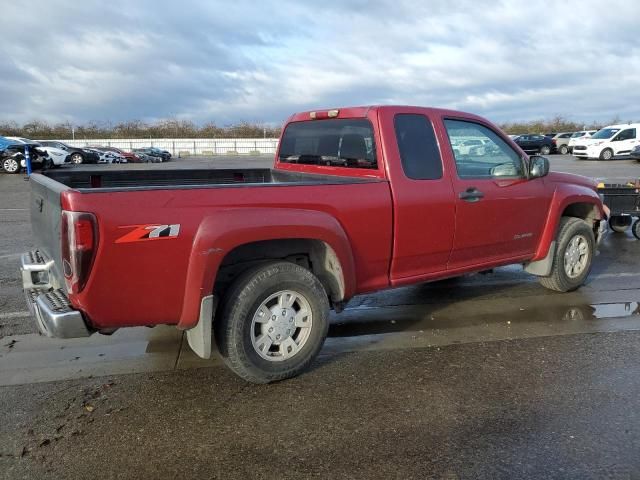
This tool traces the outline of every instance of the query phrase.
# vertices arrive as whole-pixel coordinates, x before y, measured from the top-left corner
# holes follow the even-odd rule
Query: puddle
[[[518,325],[565,322],[585,322],[613,318],[640,316],[640,302],[620,302],[570,306],[555,306],[524,308],[509,311],[472,313],[466,312],[455,313],[455,308],[448,306],[443,309],[432,305],[411,305],[387,307],[359,307],[345,310],[342,314],[335,316],[329,330],[329,337],[343,337],[417,331],[434,330],[445,332],[449,329],[458,329],[466,327]]]
[[[582,305],[553,305],[552,302],[567,302],[568,297],[551,295],[543,299],[502,298],[498,300],[393,306],[374,306],[347,309],[341,315],[333,315],[328,338],[322,351],[322,355],[341,355],[347,352],[444,346],[465,343],[475,343],[583,333],[629,331],[640,330],[640,302],[594,302]],[[143,327],[121,330],[108,337],[96,335],[87,339],[51,339],[33,334],[15,337],[11,346],[0,346],[0,386],[51,381],[92,376],[123,374],[207,367],[221,364],[216,355],[212,360],[200,360],[189,348],[182,332],[169,325],[151,330]],[[573,302],[579,303],[575,296]]]
[[[601,318],[622,317],[634,315],[640,315],[640,302],[626,302],[624,303],[596,304],[590,306],[594,309],[593,316],[596,318]]]

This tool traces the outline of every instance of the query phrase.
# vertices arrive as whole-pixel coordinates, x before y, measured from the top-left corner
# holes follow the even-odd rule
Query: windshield
[[[289,163],[312,164],[331,166],[340,166],[352,168],[377,168],[375,149],[373,138],[373,129],[370,122],[365,119],[329,119],[291,123],[287,126],[282,138],[279,153],[279,162]]]
[[[606,139],[610,138],[618,132],[621,130],[618,128],[603,128],[594,134],[591,138],[594,139]]]
[[[571,138],[577,138],[581,137],[586,133],[582,132],[576,132],[571,135]]]

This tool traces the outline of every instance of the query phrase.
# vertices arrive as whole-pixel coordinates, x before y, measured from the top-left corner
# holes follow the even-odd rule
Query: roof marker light
[[[335,109],[334,110],[322,111],[318,111],[320,112],[315,111],[309,112],[309,115],[311,119],[322,119],[333,118],[338,117],[339,114],[339,110]]]

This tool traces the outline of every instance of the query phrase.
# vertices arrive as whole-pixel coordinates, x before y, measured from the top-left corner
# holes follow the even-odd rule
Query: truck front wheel
[[[551,274],[540,278],[540,282],[545,288],[561,292],[568,292],[576,289],[584,283],[590,271],[595,249],[595,240],[593,231],[584,220],[572,217],[562,217],[556,239],[556,246]]]
[[[215,338],[218,348],[227,366],[238,375],[249,382],[264,384],[296,376],[308,368],[320,351],[328,331],[329,304],[326,292],[319,280],[308,270],[294,263],[280,261],[259,265],[240,275],[226,293],[220,317],[216,319],[214,326]]]

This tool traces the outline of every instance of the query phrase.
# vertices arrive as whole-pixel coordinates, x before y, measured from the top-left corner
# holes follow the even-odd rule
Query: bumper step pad
[[[70,303],[66,294],[62,289],[54,288],[49,282],[49,270],[53,264],[53,260],[48,260],[36,250],[22,254],[21,270],[23,277],[23,287],[27,304],[31,313],[34,318],[41,333],[49,337],[68,338],[87,337],[91,334],[80,311],[74,309]]]

